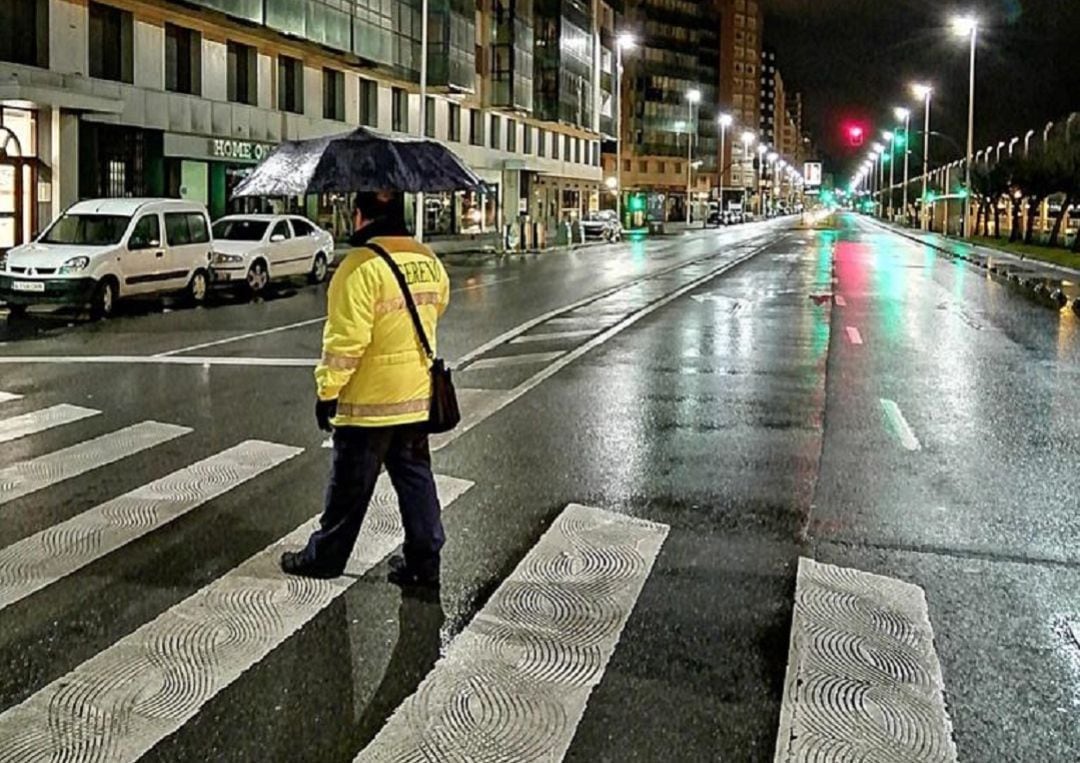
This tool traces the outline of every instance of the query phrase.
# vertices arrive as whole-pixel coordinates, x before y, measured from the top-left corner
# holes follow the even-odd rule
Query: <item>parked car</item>
[[[248,214],[225,216],[214,223],[212,274],[215,284],[240,287],[252,294],[262,293],[272,281],[302,276],[312,283],[320,283],[325,280],[333,253],[334,242],[331,234],[302,217],[293,215]]]
[[[81,201],[71,206],[30,243],[12,249],[0,258],[0,299],[6,302],[12,315],[24,313],[31,304],[90,306],[92,317],[106,317],[113,313],[117,300],[134,296],[183,293],[192,304],[204,301],[209,281],[211,238],[209,217],[204,205],[181,200],[120,198]]]
[[[588,213],[581,223],[582,228],[585,239],[600,239],[613,242],[621,239],[623,230],[615,210],[600,210]]]

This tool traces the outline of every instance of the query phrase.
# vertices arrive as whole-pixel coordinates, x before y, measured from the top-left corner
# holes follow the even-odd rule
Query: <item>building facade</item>
[[[747,201],[746,197],[752,195],[757,177],[755,173],[756,147],[745,145],[738,137],[745,131],[759,132],[762,104],[760,93],[760,83],[764,28],[764,12],[759,0],[716,0],[720,27],[720,46],[719,95],[722,108],[734,118],[730,141],[726,142],[722,176],[718,179],[724,189],[726,198]]]
[[[425,230],[436,235],[487,234],[527,218],[549,227],[598,205],[601,184],[599,116],[601,55],[597,9],[567,0],[537,9],[529,0],[430,0],[427,98],[421,105],[419,87],[422,31],[419,4],[403,0],[193,0],[183,3],[160,0],[5,0],[0,7],[0,152],[0,249],[19,243],[74,201],[95,196],[173,195],[205,202],[215,217],[249,203],[230,200],[232,189],[266,153],[283,140],[341,133],[361,124],[391,134],[419,134],[423,117],[427,135],[446,142],[491,186],[489,194],[457,194],[425,199]],[[341,200],[313,197],[291,201],[321,223],[341,232]],[[552,40],[559,46],[556,83],[550,83]],[[562,40],[573,26],[572,44]]]

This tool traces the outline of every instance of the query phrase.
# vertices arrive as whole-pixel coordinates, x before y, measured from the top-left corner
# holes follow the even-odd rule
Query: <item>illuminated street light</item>
[[[969,104],[968,113],[968,132],[967,153],[965,167],[965,192],[963,210],[963,237],[970,237],[970,200],[972,157],[974,145],[974,113],[976,66],[976,53],[978,30],[978,21],[973,15],[955,17],[952,21],[952,29],[957,36],[970,38]]]
[[[700,103],[702,96],[700,89],[693,88],[687,91],[686,96],[688,107],[687,131],[688,137],[687,164],[686,221],[689,225],[692,221],[693,170],[694,166],[693,152],[694,144],[694,107]]]
[[[719,152],[719,156],[717,164],[718,172],[718,204],[722,215],[724,208],[724,179],[726,155],[726,148],[725,144],[727,131],[732,125],[734,120],[731,114],[725,113],[721,113],[717,119],[720,129]]]
[[[616,38],[615,57],[616,55],[613,87],[615,96],[615,104],[616,160],[615,186],[614,191],[616,200],[615,205],[617,218],[622,222],[621,206],[622,202],[622,111],[621,89],[622,65],[622,55],[624,50],[631,50],[638,44],[635,38],[631,33],[623,31],[617,34]]]
[[[928,188],[929,162],[930,118],[933,89],[929,84],[915,83],[911,88],[914,95],[924,101],[924,129],[923,146],[924,150],[922,180],[922,197],[924,201],[921,214],[921,226],[925,231],[929,226],[929,219],[927,206],[925,202]],[[905,208],[906,208],[907,180],[907,150],[905,147]]]

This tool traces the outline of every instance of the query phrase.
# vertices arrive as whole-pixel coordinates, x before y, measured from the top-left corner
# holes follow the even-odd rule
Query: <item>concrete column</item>
[[[51,120],[50,153],[48,158],[51,169],[51,215],[54,219],[65,209],[79,199],[78,187],[79,147],[79,119],[77,114],[63,111],[57,108],[52,111]]]

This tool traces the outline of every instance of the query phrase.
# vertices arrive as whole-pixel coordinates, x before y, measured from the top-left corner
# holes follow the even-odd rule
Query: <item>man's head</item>
[[[377,192],[360,192],[356,194],[354,204],[354,229],[358,230],[375,221],[398,221],[403,217],[402,198],[400,194],[388,191],[381,191]]]

